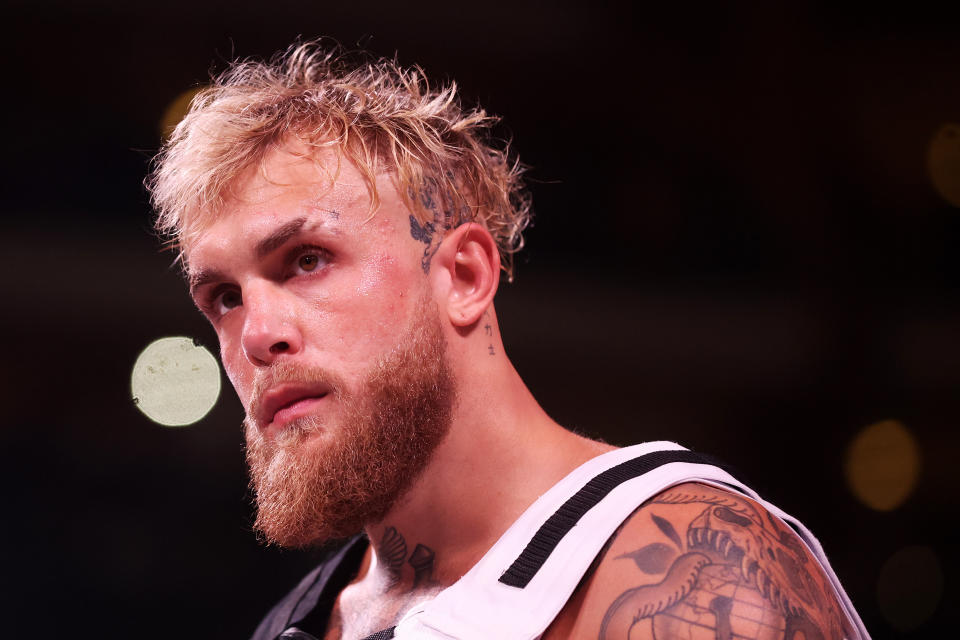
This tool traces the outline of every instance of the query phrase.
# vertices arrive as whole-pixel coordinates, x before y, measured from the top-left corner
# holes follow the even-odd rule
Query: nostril
[[[284,352],[290,349],[289,345],[286,341],[278,342],[271,346],[270,351],[275,354]]]

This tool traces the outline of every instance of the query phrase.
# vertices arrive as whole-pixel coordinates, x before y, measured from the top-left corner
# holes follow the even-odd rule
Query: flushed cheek
[[[378,254],[363,269],[356,291],[357,295],[362,298],[367,297],[384,288],[387,283],[400,283],[400,271],[395,257],[384,254]]]
[[[422,274],[410,272],[395,256],[383,255],[374,260],[364,274],[357,290],[359,301],[370,308],[371,318],[377,318],[383,330],[395,334],[398,327],[404,326],[404,320],[408,305],[417,297],[411,293],[412,288],[423,283],[416,279],[418,275],[422,278]]]
[[[398,266],[396,258],[378,257],[366,266],[349,294],[338,298],[339,303],[328,307],[323,332],[319,331],[319,322],[312,323],[313,335],[326,335],[325,352],[347,370],[365,371],[373,360],[394,347],[399,333],[406,324],[406,306],[412,295],[405,291],[410,281]]]

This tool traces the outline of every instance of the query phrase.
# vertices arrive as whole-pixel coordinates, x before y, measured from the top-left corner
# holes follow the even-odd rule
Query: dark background
[[[186,429],[166,429],[145,419],[130,402],[129,375],[138,352],[161,335],[194,335],[215,350],[215,338],[189,302],[177,272],[150,232],[151,215],[141,183],[169,102],[235,56],[268,55],[296,38],[324,35],[423,66],[434,78],[458,80],[465,98],[499,114],[530,172],[537,214],[515,284],[502,286],[498,304],[508,352],[544,406],[560,422],[619,444],[666,438],[726,458],[761,492],[816,530],[875,638],[936,637],[956,601],[957,434],[960,344],[960,211],[937,195],[926,170],[927,147],[942,124],[960,122],[960,11],[906,2],[897,8],[811,3],[784,8],[675,3],[490,2],[485,4],[370,2],[87,2],[7,0],[3,11],[2,252],[2,436],[4,637],[153,638],[239,638],[248,636],[265,610],[311,566],[308,555],[259,548],[250,530],[238,402],[228,388],[206,420]],[[898,419],[914,434],[923,456],[918,486],[903,506],[891,512],[874,512],[853,498],[844,479],[844,451],[861,428],[883,419]],[[887,559],[913,544],[933,549],[946,582],[935,615],[898,631],[878,605],[878,582]],[[931,588],[907,575],[904,599]]]

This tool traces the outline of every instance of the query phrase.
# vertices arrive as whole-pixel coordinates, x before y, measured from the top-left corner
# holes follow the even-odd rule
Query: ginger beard
[[[257,506],[255,528],[267,542],[286,547],[302,548],[353,535],[369,524],[380,522],[415,481],[450,428],[456,386],[446,356],[446,344],[434,306],[422,301],[411,328],[403,335],[398,346],[375,363],[357,392],[348,392],[341,380],[321,369],[294,366],[287,362],[276,364],[255,386],[255,399],[268,384],[284,382],[320,382],[330,385],[332,399],[342,411],[337,420],[308,416],[288,424],[283,431],[268,441],[249,416],[244,422],[247,442],[246,455]]]

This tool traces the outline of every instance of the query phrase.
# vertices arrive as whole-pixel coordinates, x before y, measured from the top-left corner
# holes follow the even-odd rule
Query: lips
[[[262,395],[257,403],[258,407],[254,412],[261,429],[280,429],[292,420],[312,412],[317,406],[331,392],[328,387],[321,385],[282,384],[272,388]]]

